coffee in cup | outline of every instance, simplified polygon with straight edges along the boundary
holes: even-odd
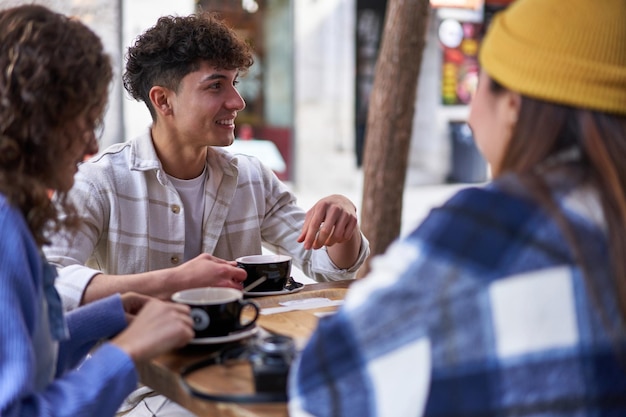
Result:
[[[247,277],[243,284],[244,288],[261,278],[265,277],[264,281],[250,290],[250,292],[266,292],[279,291],[283,290],[291,274],[292,257],[285,255],[279,255],[267,254],[265,255],[255,255],[239,257],[236,260],[238,266],[246,270]]]
[[[231,333],[252,328],[257,320],[260,309],[258,305],[250,300],[244,300],[242,291],[230,288],[207,287],[184,290],[177,292],[172,296],[172,301],[190,306],[194,330],[196,339],[227,336]],[[247,310],[250,313],[244,314]]]

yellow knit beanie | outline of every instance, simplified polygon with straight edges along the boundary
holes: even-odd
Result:
[[[530,97],[566,105],[626,115],[626,0],[516,0],[505,10],[496,15],[482,44],[480,55],[481,65],[491,77],[509,89]]]

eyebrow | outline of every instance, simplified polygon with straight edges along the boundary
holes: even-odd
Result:
[[[218,79],[223,79],[227,78],[225,75],[221,74],[217,73],[219,74],[211,74],[203,78],[199,81],[199,83],[203,83],[211,81]]]
[[[215,73],[208,75],[200,80],[199,82],[200,84],[220,79],[228,79],[229,77],[223,74],[219,73]],[[239,76],[239,74],[237,73],[235,77],[236,80]]]

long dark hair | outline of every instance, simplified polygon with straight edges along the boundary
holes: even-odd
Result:
[[[572,150],[579,152],[574,162],[576,177],[574,181],[587,184],[597,191],[606,227],[612,277],[622,316],[626,319],[626,234],[626,142],[626,116],[556,104],[523,96],[518,121],[501,163],[497,170],[502,174],[509,172],[515,173],[530,185],[529,189],[557,218],[579,260],[584,271],[590,270],[581,253],[581,245],[577,243],[563,216],[559,216],[542,172],[537,167],[549,167],[556,157]],[[491,79],[490,90],[496,94],[504,91],[504,87]],[[593,279],[586,273],[589,284],[593,288]]]
[[[60,156],[65,154],[75,141],[84,139],[84,128],[78,128],[79,121],[87,122],[87,128],[94,128],[98,125],[106,104],[108,89],[112,74],[109,60],[98,37],[82,23],[36,5],[26,5],[0,11],[0,192],[21,211],[38,245],[47,243],[46,232],[76,225],[75,209],[66,201],[65,193],[61,191],[58,196],[60,206],[56,208],[50,201],[50,194],[62,181],[59,171]],[[58,210],[65,212],[67,216],[59,220]]]

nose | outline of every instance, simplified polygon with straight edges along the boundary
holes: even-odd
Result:
[[[241,111],[245,109],[246,105],[245,101],[238,91],[237,89],[233,88],[233,93],[229,99],[227,103],[227,107],[231,110]]]

